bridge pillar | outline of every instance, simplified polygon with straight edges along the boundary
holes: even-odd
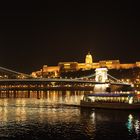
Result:
[[[98,68],[94,71],[96,72],[95,77],[95,81],[98,82],[106,82],[107,78],[108,80],[107,71],[108,71],[107,68]]]
[[[104,82],[102,83],[106,82],[107,79],[108,81],[107,70],[108,72],[107,68],[98,68],[94,71],[96,72],[95,75],[95,81],[98,82]],[[105,92],[107,87],[110,85],[107,84],[95,84],[94,89],[95,92]]]

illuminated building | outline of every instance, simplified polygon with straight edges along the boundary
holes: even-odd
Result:
[[[140,62],[136,62],[136,66],[139,67],[140,67]]]
[[[60,67],[58,66],[50,66],[44,65],[43,68],[38,71],[34,72],[33,71],[31,75],[33,75],[31,76],[35,78],[40,77],[47,77],[45,78],[54,77],[58,77],[58,74],[60,70]]]
[[[73,71],[77,71],[79,69],[78,66],[78,62],[60,62],[58,65],[60,69],[61,72]]]
[[[45,77],[57,77],[58,76],[59,68],[60,70],[59,66],[49,66],[49,67],[46,65],[44,65],[42,69],[42,76]]]
[[[90,52],[86,55],[85,62],[87,64],[92,64],[93,63],[92,56],[90,53]]]
[[[86,55],[85,62],[86,65],[85,69],[91,69],[92,67],[93,61],[92,58],[92,54],[91,56],[90,52]]]
[[[50,66],[44,65],[42,69],[38,71],[34,72],[32,72],[32,76],[35,77],[57,77],[59,76],[61,72],[71,72],[81,70],[87,70],[99,68],[116,69],[132,69],[138,67],[140,68],[140,62],[132,63],[127,63],[121,64],[119,60],[102,60],[98,62],[94,62],[93,59],[92,55],[89,53],[88,53],[85,58],[85,62],[84,63],[72,62],[60,62],[59,61],[58,66]]]

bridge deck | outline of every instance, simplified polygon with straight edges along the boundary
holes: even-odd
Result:
[[[10,84],[15,83],[22,84],[37,83],[47,83],[54,82],[63,83],[61,82],[66,83],[84,83],[99,84],[104,84],[119,85],[129,85],[127,86],[131,85],[127,83],[111,82],[97,82],[93,80],[89,80],[75,79],[63,79],[47,78],[35,78],[33,79],[0,79],[0,84],[8,84],[8,83]]]

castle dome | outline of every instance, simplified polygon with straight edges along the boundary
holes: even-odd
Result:
[[[87,55],[86,54],[85,63],[88,64],[92,64],[93,62],[92,56],[89,51]]]

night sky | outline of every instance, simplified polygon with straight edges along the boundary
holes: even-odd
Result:
[[[140,61],[140,15],[139,4],[132,1],[126,3],[114,2],[105,2],[103,3],[99,2],[91,3],[87,1],[83,2],[77,0],[76,2],[68,1],[65,3],[63,2],[50,0],[49,2],[40,4],[36,3],[35,4],[25,3],[14,4],[13,2],[8,4],[1,5],[0,12],[0,66],[12,69],[21,72],[30,73],[34,71],[38,70],[45,64],[49,66],[56,65],[61,61],[71,61],[84,62],[85,56],[89,50],[93,56],[93,61],[97,62],[97,61],[101,60],[112,59],[119,59],[123,63],[127,62],[132,63],[136,61]]]

